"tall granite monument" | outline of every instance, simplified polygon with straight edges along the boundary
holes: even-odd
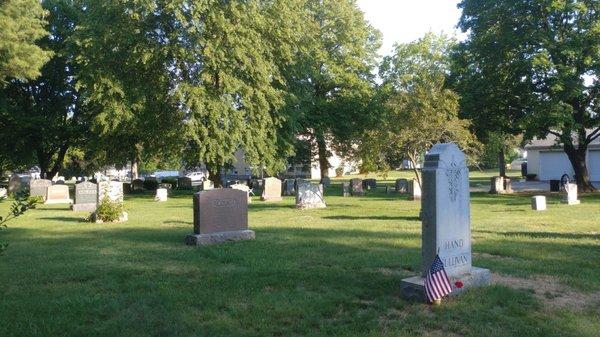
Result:
[[[228,188],[226,189],[215,189],[199,192],[194,194],[193,202],[194,222],[194,233],[185,237],[185,243],[189,245],[194,245],[201,246],[226,242],[253,239],[255,238],[255,232],[248,229],[248,204],[247,200],[248,196],[247,192],[235,189]]]
[[[401,292],[403,297],[425,302],[424,279],[437,253],[443,262],[453,288],[451,295],[455,295],[471,287],[487,285],[491,280],[491,275],[489,270],[471,266],[470,199],[468,169],[466,165],[465,156],[454,143],[435,144],[427,154],[422,172],[423,181],[421,214],[422,224],[422,256],[421,275],[401,280]],[[455,285],[460,280],[459,286]]]

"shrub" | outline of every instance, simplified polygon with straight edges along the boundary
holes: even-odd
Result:
[[[114,201],[109,198],[106,195],[99,203],[95,213],[96,220],[100,220],[103,222],[117,222],[123,214],[124,210],[124,206],[122,202]]]
[[[158,181],[154,180],[144,180],[143,183],[143,188],[147,190],[156,190],[158,187]]]

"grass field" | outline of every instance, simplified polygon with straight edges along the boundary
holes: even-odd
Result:
[[[93,224],[84,221],[86,214],[69,211],[65,206],[41,206],[13,222],[0,235],[0,240],[11,244],[0,260],[0,336],[393,336],[599,336],[600,325],[600,195],[581,195],[582,204],[577,206],[562,205],[558,194],[549,194],[549,211],[536,213],[530,210],[529,195],[494,196],[482,193],[472,193],[473,265],[493,270],[495,285],[473,291],[435,307],[403,300],[399,295],[400,279],[416,274],[420,264],[420,236],[419,205],[403,196],[372,193],[362,198],[341,198],[337,182],[326,193],[327,209],[300,211],[293,208],[293,197],[286,197],[282,203],[262,203],[255,197],[249,211],[250,226],[256,233],[256,240],[202,248],[188,247],[183,244],[184,236],[192,231],[191,192],[178,192],[165,203],[155,203],[151,193],[125,197],[130,221],[120,224]],[[486,172],[472,174],[472,182],[490,180]],[[2,202],[0,212],[7,213],[9,202]]]

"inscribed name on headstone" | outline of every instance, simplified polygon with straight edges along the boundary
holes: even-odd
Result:
[[[30,181],[30,196],[33,197],[45,197],[47,192],[47,187],[52,186],[52,182],[51,180],[41,179],[35,179]]]
[[[422,263],[421,267],[422,277],[403,279],[401,289],[404,296],[409,298],[417,292],[420,298],[424,298],[423,278],[427,273],[436,255],[440,257],[452,284],[453,292],[459,293],[464,289],[457,289],[453,282],[458,279],[463,283],[465,288],[488,284],[491,279],[490,270],[472,267],[471,262],[470,198],[469,187],[469,173],[464,154],[458,148],[454,143],[437,144],[426,154],[422,174],[422,201],[421,208],[422,230]]]
[[[350,180],[350,191],[352,196],[363,196],[364,194],[362,179],[358,178],[355,178]]]
[[[73,211],[86,211],[93,212],[96,210],[98,197],[97,198],[98,190],[97,184],[90,182],[85,181],[79,183],[75,185],[75,203],[73,206]]]
[[[178,189],[183,190],[187,190],[192,189],[192,182],[191,178],[187,177],[180,177],[179,176],[177,186],[178,184]]]
[[[247,201],[248,195],[245,191],[229,188],[225,189],[215,189],[199,192],[194,194],[193,202],[194,216],[194,234],[186,236],[186,244],[195,245],[204,245],[223,242],[250,239],[254,239],[254,232],[248,229],[248,205]]]
[[[52,185],[47,188],[46,191],[45,204],[71,204],[73,199],[70,199],[68,186],[64,185]]]
[[[155,196],[155,201],[160,202],[166,202],[168,198],[168,190],[165,188],[157,188]]]
[[[100,202],[106,197],[112,201],[117,202],[123,202],[123,183],[114,181],[103,181],[98,183],[98,202]]]
[[[399,193],[404,194],[408,192],[408,180],[403,178],[399,179],[398,178],[395,182],[395,188],[397,193]]]
[[[280,179],[274,177],[264,178],[264,185],[263,192],[261,198],[262,201],[282,201],[282,183]]]
[[[298,185],[298,190],[296,196],[296,207],[301,209],[305,209],[326,208],[326,206],[323,195],[323,185],[319,184],[305,183]]]

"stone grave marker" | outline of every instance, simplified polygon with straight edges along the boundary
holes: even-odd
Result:
[[[189,245],[195,245],[200,246],[221,243],[229,241],[235,241],[253,239],[255,238],[255,232],[248,229],[248,205],[247,201],[248,197],[246,192],[235,189],[228,188],[226,189],[214,189],[206,191],[201,191],[194,194],[193,202],[194,218],[194,233],[185,237],[185,243]]]
[[[578,188],[577,184],[570,183],[566,183],[564,187],[566,193],[562,201],[562,202],[567,204],[570,205],[576,205],[580,204],[580,200],[578,200]]]
[[[416,179],[412,179],[408,181],[408,193],[410,197],[411,200],[416,200],[414,201],[421,200],[422,193],[421,188],[421,187]]]
[[[303,209],[307,209],[326,208],[326,206],[323,195],[323,185],[321,184],[303,183],[298,186],[298,192],[296,195],[296,208]]]
[[[30,177],[25,176],[21,176],[17,174],[13,174],[9,180],[8,191],[9,194],[14,194],[20,190],[24,190],[29,191],[29,185]]]
[[[5,188],[0,188],[0,199],[6,199],[8,195],[8,190]]]
[[[350,191],[352,196],[364,196],[364,191],[363,186],[362,179],[358,178],[355,178],[350,180]]]
[[[178,180],[177,185],[179,190],[191,190],[192,188],[192,182],[191,178],[187,177],[180,177],[176,180]]]
[[[547,209],[546,198],[545,196],[533,196],[531,199],[531,204],[532,210],[537,211],[543,211]]]
[[[106,195],[111,201],[119,202],[123,202],[123,183],[115,181],[102,181],[97,184],[98,198],[98,204],[103,200]]]
[[[320,183],[324,186],[322,187],[326,188],[330,187],[331,183],[331,179],[328,177],[325,177],[321,178]]]
[[[452,295],[456,295],[471,287],[487,285],[491,282],[491,274],[489,270],[471,266],[470,196],[469,191],[468,169],[464,155],[454,143],[435,144],[426,155],[422,172],[423,192],[421,216],[422,222],[422,256],[421,275],[401,280],[401,292],[403,297],[422,301],[426,299],[424,288],[424,277],[427,273],[436,255],[440,256],[452,285]],[[457,281],[462,282],[462,287],[455,286]]]
[[[262,201],[282,201],[282,181],[274,177],[264,178],[264,185],[263,192],[261,198]]]
[[[212,181],[208,180],[204,180],[206,181],[203,181],[201,186],[202,188],[202,190],[207,190],[214,189],[214,185]]]
[[[403,178],[399,179],[398,178],[395,182],[395,188],[397,193],[406,194],[408,191],[408,180]]]
[[[33,197],[45,197],[47,193],[47,187],[52,186],[52,182],[51,180],[43,179],[35,179],[30,181],[30,196]]]
[[[362,183],[364,188],[368,190],[375,190],[377,187],[377,183],[376,179],[370,178],[368,179],[364,179]]]
[[[285,179],[284,182],[283,192],[285,196],[290,196],[295,195],[296,190],[295,187],[295,180],[293,179]]]
[[[155,201],[160,202],[166,202],[168,198],[168,190],[165,188],[157,188],[155,196]]]
[[[131,182],[131,189],[133,193],[140,192],[142,192],[144,188],[143,187],[143,180],[139,179],[136,179]]]
[[[79,183],[75,185],[75,202],[71,209],[74,211],[80,211],[93,212],[97,209],[98,193],[98,189],[97,184],[90,182],[85,181]]]
[[[64,185],[51,185],[46,190],[45,204],[72,204],[73,202],[69,195],[69,190],[68,186]]]
[[[244,191],[247,195],[249,205],[251,203],[251,199],[250,195],[251,189],[247,185],[241,184],[234,184],[229,187],[232,189],[234,189]]]
[[[351,195],[350,192],[350,183],[348,182],[342,182],[342,196],[345,197],[349,197]]]

